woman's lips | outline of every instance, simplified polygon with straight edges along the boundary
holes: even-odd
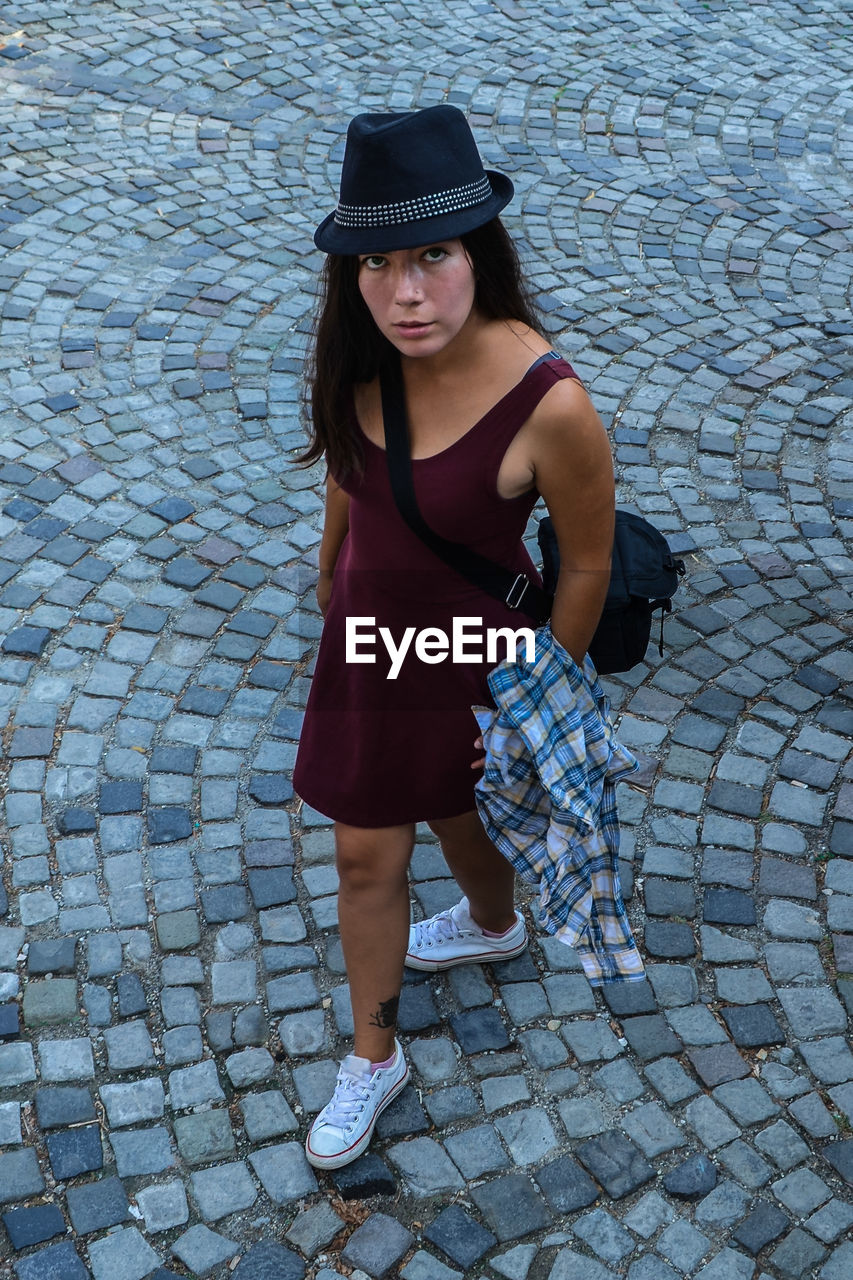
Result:
[[[417,336],[428,331],[433,322],[399,322],[394,327],[405,336]]]

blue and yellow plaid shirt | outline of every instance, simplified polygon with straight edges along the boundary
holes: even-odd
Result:
[[[589,656],[581,670],[545,625],[536,631],[535,662],[526,662],[522,645],[516,658],[496,665],[487,678],[497,708],[473,707],[483,735],[486,758],[484,772],[475,789],[476,803],[489,837],[525,881],[540,887],[540,926],[577,950],[590,984],[598,986],[614,981],[643,979],[644,969],[622,899],[618,871],[619,829],[614,785],[639,767],[633,755],[616,741],[609,715],[609,705]]]

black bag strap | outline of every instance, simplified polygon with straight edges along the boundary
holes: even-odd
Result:
[[[400,514],[411,529],[437,557],[473,584],[510,608],[524,612],[540,626],[551,616],[552,599],[523,573],[515,573],[462,544],[443,537],[430,527],[424,519],[417,504],[412,475],[408,423],[401,366],[397,358],[380,374],[380,387],[387,462],[392,492]]]

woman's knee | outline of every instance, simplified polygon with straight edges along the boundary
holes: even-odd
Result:
[[[446,843],[454,844],[460,841],[466,842],[479,839],[481,835],[485,834],[476,809],[448,819],[430,820],[427,824],[442,845]]]
[[[405,883],[413,844],[413,830],[407,836],[408,828],[367,829],[357,828],[342,828],[336,828],[336,867],[341,887],[346,890],[355,891],[384,887],[393,888]]]
[[[452,833],[452,829],[449,825],[448,820],[430,820],[427,824],[432,832],[440,842],[444,842]]]

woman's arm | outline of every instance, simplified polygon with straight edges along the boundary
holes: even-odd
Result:
[[[319,552],[319,577],[317,587],[317,599],[321,612],[325,616],[328,606],[331,590],[332,580],[340,549],[349,528],[349,496],[327,473],[326,482],[326,496],[323,532]]]
[[[584,388],[575,380],[563,379],[550,390],[531,421],[531,449],[536,485],[546,504],[554,526],[560,554],[560,570],[551,619],[552,634],[580,665],[598,624],[608,589],[613,538],[615,501],[613,467],[607,433]]]

